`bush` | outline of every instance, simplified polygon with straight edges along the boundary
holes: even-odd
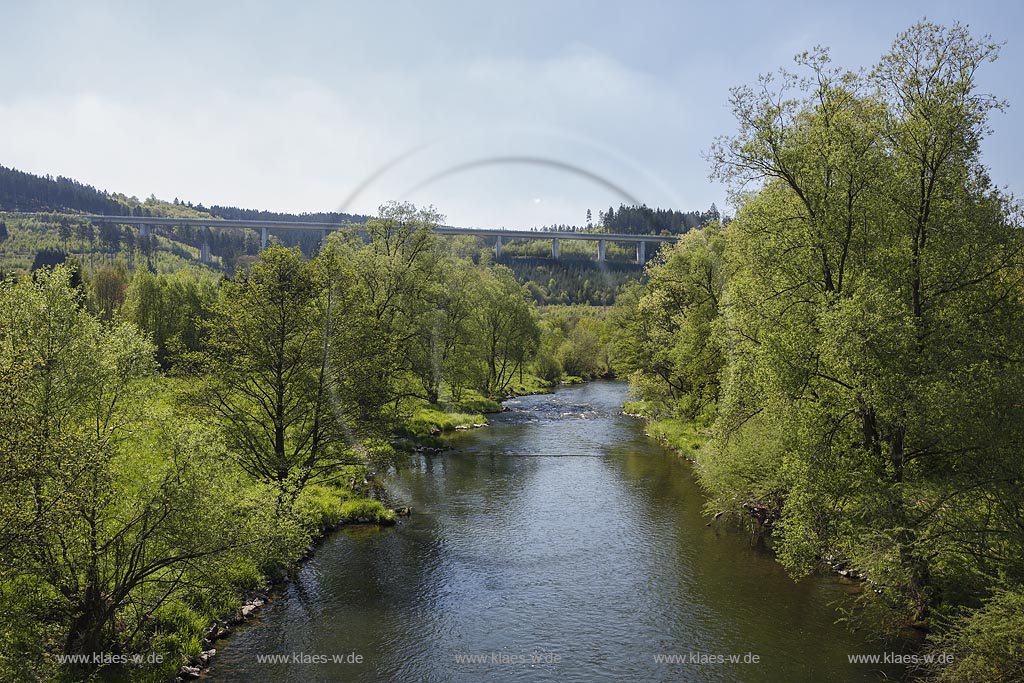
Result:
[[[190,607],[179,601],[172,601],[163,605],[154,612],[151,627],[154,635],[152,643],[154,652],[164,655],[165,660],[186,660],[199,654],[201,650],[201,640],[207,625],[207,619]]]
[[[552,384],[559,381],[563,373],[563,368],[561,362],[554,355],[541,351],[534,360],[535,370],[535,374],[547,382]]]
[[[933,680],[943,683],[1010,683],[1024,680],[1024,647],[1021,637],[1024,632],[1024,592],[1018,588],[1014,590],[998,590],[981,608],[968,612],[958,620],[946,634],[935,638],[929,648],[936,661],[943,661],[940,657],[952,657],[952,663],[935,666],[931,671]]]
[[[707,437],[701,433],[693,422],[677,419],[650,420],[647,430],[648,435],[661,441],[672,448],[679,451],[684,457],[691,458],[695,457],[694,451],[698,451],[706,441]],[[637,404],[631,403],[630,407],[637,407]]]
[[[462,397],[457,401],[452,403],[452,407],[456,408],[458,411],[466,413],[494,413],[502,411],[502,405],[498,402],[486,397],[474,390],[467,389],[463,393]]]

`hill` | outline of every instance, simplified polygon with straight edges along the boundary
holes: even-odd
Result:
[[[247,220],[283,220],[301,222],[363,223],[369,216],[336,212],[286,213],[186,201],[164,201],[152,195],[146,199],[105,191],[64,176],[39,176],[0,165],[0,272],[33,268],[75,257],[89,270],[122,262],[129,271],[141,265],[154,272],[173,272],[187,266],[229,273],[255,259],[260,249],[258,234],[232,230],[204,229],[182,226],[155,229],[149,237],[140,237],[137,231],[123,226],[94,226],[76,214],[100,213],[110,215]],[[502,263],[509,266],[540,304],[569,303],[609,306],[627,283],[641,278],[644,270],[633,263],[634,255],[622,245],[608,245],[608,262],[596,263],[591,244],[565,244],[560,262],[545,258],[550,248],[542,243],[522,242],[504,247]],[[707,213],[622,206],[599,212],[599,223],[585,226],[549,226],[541,230],[553,229],[634,234],[654,233],[681,234],[719,215],[714,205]],[[315,230],[271,232],[273,242],[298,247],[309,256],[317,251],[322,232]],[[454,249],[474,251],[476,260],[488,260],[494,240],[469,238]],[[211,263],[200,264],[200,246],[210,244]],[[15,215],[30,211],[33,216]]]

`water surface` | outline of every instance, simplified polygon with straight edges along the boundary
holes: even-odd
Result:
[[[328,538],[280,597],[263,609],[259,621],[221,642],[209,678],[220,682],[432,681],[744,681],[768,683],[880,680],[882,666],[848,664],[848,654],[879,653],[887,647],[868,642],[837,624],[834,604],[851,588],[832,576],[793,582],[765,550],[751,545],[746,534],[706,524],[702,496],[685,462],[645,437],[640,422],[619,413],[626,389],[621,383],[598,382],[508,401],[509,412],[494,416],[489,427],[454,435],[452,452],[416,456],[407,468],[388,477],[387,486],[397,504],[413,506],[416,514],[394,529],[352,528]],[[266,655],[289,657],[289,663],[266,664]],[[334,659],[339,663],[297,663],[296,659]],[[684,660],[668,664],[658,658],[674,655]],[[883,672],[892,678],[900,672],[890,666]]]

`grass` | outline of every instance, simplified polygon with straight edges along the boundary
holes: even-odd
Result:
[[[459,412],[466,413],[494,413],[502,411],[502,405],[498,402],[487,397],[474,390],[468,389],[463,391],[461,398],[457,401],[453,401],[450,405]]]
[[[350,523],[365,520],[370,523],[387,524],[394,524],[396,515],[394,511],[387,508],[379,501],[371,499],[360,498],[345,501],[340,505],[341,521]]]
[[[623,403],[623,412],[629,415],[642,416],[647,420],[646,434],[651,437],[678,451],[682,456],[692,460],[696,458],[696,452],[702,448],[708,439],[708,435],[696,422],[675,417],[656,417],[660,414],[664,415],[664,410],[659,411],[657,403],[642,401],[627,401]]]
[[[695,423],[675,418],[649,420],[646,431],[648,435],[679,451],[681,455],[689,459],[696,458],[696,452],[702,448],[707,439],[707,435],[702,432]]]
[[[647,403],[644,401],[627,401],[623,403],[623,412],[629,415],[637,415],[647,417],[650,413]]]
[[[458,427],[468,427],[474,424],[486,424],[486,419],[482,413],[470,413],[447,410],[443,407],[426,405],[415,409],[410,418],[406,420],[402,428],[406,435],[416,437],[428,437],[436,431],[446,432],[453,431]]]
[[[518,396],[550,393],[552,387],[548,382],[537,376],[528,373],[523,375],[522,381],[515,380],[509,384],[506,392],[509,397]]]

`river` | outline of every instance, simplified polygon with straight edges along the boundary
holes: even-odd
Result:
[[[736,681],[765,683],[872,681],[900,676],[898,666],[848,664],[848,654],[878,654],[885,650],[838,625],[834,602],[847,600],[851,587],[837,577],[819,576],[794,583],[764,549],[751,544],[747,534],[708,523],[702,512],[704,500],[687,463],[644,436],[642,422],[619,414],[626,388],[622,383],[596,382],[509,401],[507,412],[494,416],[489,427],[453,435],[451,452],[415,456],[410,465],[388,477],[386,486],[398,504],[413,506],[414,514],[395,528],[349,528],[328,538],[277,599],[265,606],[257,620],[220,643],[208,677],[221,683],[351,681],[439,682],[444,681]],[[261,663],[268,655],[289,657],[288,663]],[[683,659],[669,664],[658,658],[675,655]]]

